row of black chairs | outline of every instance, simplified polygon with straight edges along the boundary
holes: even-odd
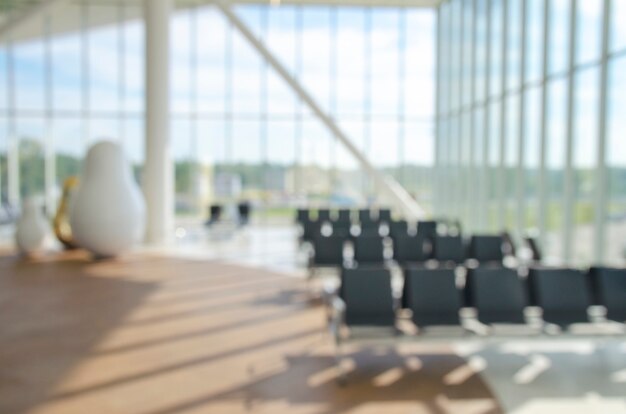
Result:
[[[387,208],[375,209],[359,209],[354,211],[350,209],[343,208],[334,210],[327,208],[321,208],[316,210],[302,208],[296,210],[296,223],[302,223],[314,221],[321,222],[334,222],[338,223],[349,222],[373,223],[378,222],[390,222],[392,219],[391,210]]]
[[[237,204],[237,211],[238,215],[237,220],[240,226],[246,225],[249,223],[251,212],[251,206],[250,202],[246,201],[242,201]],[[209,218],[205,221],[205,226],[209,227],[218,222],[222,219],[223,215],[224,207],[222,204],[213,204],[209,206]]]
[[[475,235],[467,240],[460,236],[439,235],[431,232],[424,234],[418,233],[414,235],[402,234],[389,238],[373,235],[362,235],[348,239],[343,236],[326,236],[320,235],[314,239],[310,267],[343,267],[348,260],[346,252],[348,243],[353,247],[353,260],[358,265],[368,265],[383,264],[392,259],[400,265],[421,264],[431,261],[435,261],[442,265],[453,266],[464,264],[469,260],[484,264],[492,264],[503,265],[506,256],[512,255],[514,250],[506,238],[501,235]],[[392,254],[385,254],[391,250]]]
[[[568,330],[574,324],[600,325],[609,321],[620,324],[620,333],[624,333],[626,318],[626,269],[592,268],[587,272],[575,269],[557,268],[531,268],[527,277],[520,277],[517,270],[509,268],[479,268],[468,269],[464,283],[460,284],[458,276],[453,269],[405,268],[402,297],[398,304],[392,292],[391,275],[387,268],[343,268],[338,296],[342,304],[341,323],[349,327],[363,326],[396,327],[398,322],[398,308],[410,309],[412,323],[421,330],[436,326],[466,326],[462,317],[462,308],[474,308],[477,322],[487,327],[503,324],[530,327],[527,309],[531,306],[541,308],[541,322],[536,333],[550,333],[549,327],[559,327],[558,331]],[[593,305],[603,306],[606,310],[604,322],[588,311]]]

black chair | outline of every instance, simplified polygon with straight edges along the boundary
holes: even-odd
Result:
[[[381,268],[356,268],[352,269],[343,269],[341,276],[341,285],[339,291],[339,296],[345,304],[344,323],[348,326],[379,326],[394,327],[396,319],[391,284],[391,276],[389,270]]]
[[[468,254],[469,258],[475,259],[481,263],[498,263],[502,264],[504,258],[503,249],[503,238],[498,235],[475,235],[471,237],[469,245]]]
[[[321,236],[322,227],[322,223],[318,221],[309,219],[309,220],[303,222],[302,241],[307,242],[313,242],[315,238]]]
[[[433,241],[433,258],[441,263],[450,262],[457,264],[464,262],[465,258],[465,251],[462,236],[436,236]]]
[[[317,220],[323,223],[324,222],[329,222],[331,221],[331,217],[330,210],[328,209],[319,209],[318,211],[318,215]]]
[[[346,222],[351,223],[351,211],[348,209],[339,209],[337,213],[337,216],[336,221],[339,222]]]
[[[372,216],[371,211],[370,209],[359,209],[358,212],[358,219],[360,223],[367,222],[372,222],[373,220]]]
[[[326,236],[318,235],[313,241],[313,253],[310,264],[311,267],[342,267],[344,259],[343,255],[345,238],[338,236]]]
[[[218,204],[214,204],[209,206],[209,218],[205,224],[206,226],[210,226],[220,220],[222,212],[222,206]]]
[[[342,232],[349,233],[352,225],[350,214],[350,210],[339,210],[336,219],[330,221],[333,229],[333,232],[337,231]]]
[[[531,251],[532,257],[531,255],[532,260],[536,262],[540,262],[543,260],[543,256],[542,251],[539,245],[539,242],[533,237],[525,237],[525,241]]]
[[[419,221],[417,224],[417,234],[426,239],[434,239],[437,235],[437,227],[438,223],[435,221]]]
[[[393,239],[393,246],[394,260],[401,265],[405,265],[409,263],[421,263],[426,261],[431,258],[429,253],[426,248],[426,241],[421,236],[415,235],[408,235],[398,236]]]
[[[392,221],[391,214],[391,210],[389,209],[380,209],[378,213],[378,221],[381,222],[389,223]]]
[[[461,324],[459,312],[462,306],[461,294],[455,283],[455,273],[453,269],[428,269],[406,268],[405,273],[405,282],[403,290],[403,306],[412,310],[412,320],[415,325],[421,328],[432,326],[455,326]]]
[[[468,304],[476,308],[478,320],[484,324],[526,324],[524,311],[528,303],[525,290],[521,280],[515,270],[506,268],[477,268],[468,270],[465,289]]]
[[[296,216],[296,223],[303,225],[305,222],[310,221],[310,214],[309,209],[297,209]]]
[[[626,322],[626,269],[621,269],[601,267],[592,267],[589,272],[593,290],[595,304],[604,306],[607,312],[606,317],[607,319],[622,323]]]
[[[501,233],[501,234],[503,245],[502,250],[503,248],[503,254],[506,256],[516,256],[516,248],[515,243],[510,233],[506,231],[505,231]]]
[[[401,220],[399,221],[392,221],[388,222],[389,230],[389,237],[395,240],[396,237],[401,237],[408,236],[408,222],[405,220]]]
[[[383,264],[385,260],[384,255],[384,239],[379,236],[375,236],[360,235],[354,239],[354,259],[359,265],[368,264]]]
[[[248,224],[250,219],[251,208],[251,204],[248,202],[240,202],[237,207],[238,209],[239,224],[240,226],[244,226]]]
[[[544,321],[563,327],[573,324],[589,322],[588,309],[591,304],[591,297],[587,277],[582,271],[563,268],[530,268],[528,280],[533,304],[542,308]]]

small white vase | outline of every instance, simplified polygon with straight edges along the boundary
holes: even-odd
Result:
[[[83,165],[83,173],[78,187],[73,196],[70,211],[70,223],[77,245],[88,250],[98,257],[107,257],[116,256],[127,251],[143,239],[145,226],[145,204],[141,193],[132,176],[131,170],[119,145],[110,141],[102,141],[90,147]]]
[[[32,199],[28,199],[24,201],[22,213],[16,224],[15,241],[18,248],[22,254],[31,255],[35,254],[43,250],[46,237],[48,233],[48,224],[37,203]]]

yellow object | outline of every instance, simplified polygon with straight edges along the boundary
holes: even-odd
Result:
[[[73,249],[77,247],[73,240],[72,231],[69,221],[69,204],[72,192],[78,184],[78,178],[75,176],[71,176],[66,179],[63,186],[63,190],[58,209],[53,221],[54,232],[59,241],[63,244],[66,249]]]

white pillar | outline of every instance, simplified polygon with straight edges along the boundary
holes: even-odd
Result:
[[[169,22],[171,6],[171,0],[144,0],[144,7],[146,64],[145,163],[143,177],[143,184],[147,210],[146,235],[146,241],[152,245],[167,242],[173,228],[174,214],[173,189],[173,171],[169,145]]]

